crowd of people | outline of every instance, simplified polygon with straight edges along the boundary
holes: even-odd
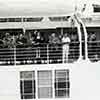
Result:
[[[54,59],[52,60],[58,59],[62,59],[63,62],[68,62],[68,60],[71,54],[72,57],[70,58],[74,59],[74,58],[76,59],[79,54],[79,50],[78,35],[76,33],[72,34],[71,34],[67,32],[66,32],[63,34],[58,34],[55,32],[49,33],[48,35],[44,36],[46,34],[41,34],[41,32],[36,30],[32,31],[34,32],[21,33],[19,35],[19,33],[15,35],[16,34],[12,34],[9,32],[5,32],[7,33],[3,34],[2,38],[0,40],[0,49],[5,48],[9,50],[14,49],[12,48],[24,48],[23,51],[25,51],[28,47],[29,49],[29,50],[33,51],[32,53],[34,58],[44,58],[42,59],[47,60],[47,54],[48,52],[49,59]],[[95,43],[96,39],[96,34],[94,33],[89,33],[88,36],[88,52],[89,52],[88,54],[89,58],[95,58],[95,56],[97,60],[98,54],[99,53],[97,48],[98,46],[96,42]],[[17,49],[17,54],[21,52],[20,51],[23,52],[19,49],[19,51]],[[16,56],[20,58],[21,58],[20,54],[19,56]],[[23,57],[25,54],[24,52],[24,54],[22,53]],[[8,53],[7,54],[8,56]]]
[[[61,58],[63,63],[68,62],[68,61],[71,56],[71,59],[78,59],[79,55],[79,47],[78,34],[76,33],[71,34],[67,32],[65,32],[62,34],[58,34],[55,32],[54,32],[47,34],[41,34],[41,32],[36,30],[35,30],[31,32],[30,31],[25,33],[11,34],[10,32],[6,32],[2,37],[0,40],[0,51],[3,48],[5,48],[4,51],[6,51],[5,56],[7,54],[9,56],[10,53],[7,53],[9,52],[15,48],[16,48],[16,60],[19,59],[24,59],[23,56],[26,59],[30,58],[29,53],[30,51],[32,59],[40,59],[47,60],[48,57],[46,56],[49,56],[49,60],[53,60],[53,61]],[[90,59],[93,58],[97,59],[100,54],[98,54],[99,47],[96,42],[96,34],[94,33],[89,33],[88,36],[88,55]],[[6,50],[7,48],[8,52]],[[99,44],[100,46],[100,43],[98,43]],[[2,60],[2,55],[1,58]],[[2,54],[3,56],[3,53]],[[13,53],[12,54],[13,56]]]
[[[44,43],[49,43],[53,44],[56,43],[54,44],[58,43],[62,43],[63,42],[62,39],[65,35],[65,37],[67,36],[65,34],[67,34],[67,35],[70,39],[70,40],[75,41],[76,41],[78,37],[76,36],[78,35],[75,35],[71,34],[71,35],[68,33],[66,33],[62,34],[63,35],[59,34],[55,33],[56,32],[51,33],[45,37],[43,35],[42,36],[40,31],[39,31],[34,31],[33,33],[31,32],[26,33],[24,34],[25,33],[20,33],[19,35],[19,33],[16,35],[13,34],[13,35],[8,32],[7,32],[4,34],[3,35],[0,39],[0,47],[2,47],[6,48],[4,47],[8,48],[6,47],[11,48],[15,46],[20,45],[26,46],[25,45],[31,46],[29,45],[33,44]]]
[[[25,34],[22,33],[15,35],[14,34],[12,35],[9,33],[8,32],[4,34],[5,35],[1,38],[3,39],[0,39],[0,47],[3,48],[8,48],[10,49],[17,48],[15,49],[20,48],[31,48],[31,50],[33,50],[32,48],[35,48],[34,51],[35,52],[34,55],[35,58],[39,58],[44,57],[44,59],[47,59],[47,51],[49,54],[49,58],[53,59],[57,58],[59,59],[63,59],[63,62],[68,62],[68,57],[70,52],[71,46],[70,48],[70,43],[73,42],[78,41],[78,39],[77,35],[73,34],[74,35],[71,35],[68,33],[67,32],[63,34],[58,34],[54,32],[49,34],[49,35],[46,36],[48,37],[44,37],[41,33],[40,31],[36,31],[36,30],[32,33],[33,32],[29,32]],[[24,52],[24,49],[23,50]]]

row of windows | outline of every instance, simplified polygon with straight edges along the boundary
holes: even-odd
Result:
[[[39,17],[35,18],[0,18],[0,22],[38,22],[42,21],[43,17]]]
[[[0,22],[41,22],[43,19],[43,17],[34,17],[36,18],[31,17],[29,18],[0,18]],[[65,16],[61,17],[49,17],[49,20],[52,21],[67,21],[70,16]]]
[[[0,22],[21,22],[22,19],[20,18],[0,18]]]
[[[69,97],[69,86],[70,88],[69,83],[69,70],[55,70],[54,74],[54,78],[53,76],[53,72],[50,70],[44,70],[42,71],[38,71],[36,76],[36,74],[35,71],[24,71],[20,73],[20,79],[21,77],[20,83],[21,95],[21,99],[28,99],[43,98],[52,98],[53,96],[54,93],[56,95],[53,97],[58,98],[64,98]],[[36,97],[36,92],[37,94],[38,97]],[[36,77],[37,76],[37,79]]]

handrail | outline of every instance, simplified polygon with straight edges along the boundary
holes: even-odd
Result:
[[[20,50],[23,49],[29,49],[29,47],[36,46],[40,45],[38,46],[41,47],[47,45],[57,45],[70,44],[74,44],[75,43],[76,44],[81,42],[77,41],[76,42],[72,42],[68,43],[69,42],[61,43],[40,43],[36,44],[36,43],[30,45],[30,44],[19,45],[19,44],[12,46],[14,47],[9,48],[5,47],[7,48],[4,47],[0,48],[0,50],[9,50],[7,49],[13,50],[13,49],[15,46],[17,50],[20,49]],[[23,47],[18,47],[18,46],[22,46]],[[0,46],[2,46],[1,44]],[[50,48],[51,48],[51,47],[50,46]]]
[[[62,55],[63,51],[62,48],[63,50],[62,46],[66,43],[60,43],[53,45],[55,44],[45,43],[41,43],[41,46],[40,44],[35,47],[34,45],[27,47],[28,46],[24,47],[20,47],[22,48],[14,46],[14,48],[0,48],[0,65],[2,61],[7,63],[9,62],[13,62],[11,63],[15,65],[19,62],[17,61],[22,62],[28,62],[43,61],[48,64],[56,60],[56,62],[60,62],[61,64],[62,60]],[[79,56],[79,44],[81,44],[77,41],[78,42],[73,42],[69,43],[69,59],[68,57],[69,61],[71,61],[72,62],[77,60]],[[36,53],[39,53],[38,57],[36,57]],[[40,54],[40,58],[39,56]],[[39,52],[36,52],[37,51]]]
[[[45,45],[41,43],[42,45],[43,46],[38,45],[41,50],[40,49],[41,56],[40,58],[36,58],[36,53],[37,47],[32,46],[28,47],[18,48],[20,47],[16,48],[18,47],[12,48],[0,48],[0,64],[3,60],[3,62],[7,62],[9,61],[16,65],[16,61],[22,61],[26,62],[27,61],[32,62],[34,60],[38,61],[41,60],[45,60],[47,64],[48,62],[48,65],[51,61],[52,60],[58,59],[61,64],[62,58],[62,47],[63,43],[58,43],[60,44],[53,45],[49,43],[45,43]],[[88,49],[87,47],[88,54],[88,58],[91,59],[95,57],[93,56],[97,54],[99,56],[98,60],[99,58],[100,60],[100,56],[99,52],[96,51],[100,51],[100,41],[87,41],[87,43]],[[80,44],[77,40],[77,42],[73,42],[69,43],[69,48],[70,46],[69,53],[69,58],[67,59],[71,60],[75,60],[74,61],[79,58],[80,54],[79,53],[80,51],[79,46],[81,43]],[[57,51],[56,50],[54,47],[54,46],[58,46]],[[98,44],[99,45],[94,45],[94,44]],[[84,41],[81,42],[84,43]],[[72,45],[76,44],[75,45],[75,46]]]
[[[100,43],[100,41],[98,40],[94,40],[96,41],[87,41],[87,43]]]

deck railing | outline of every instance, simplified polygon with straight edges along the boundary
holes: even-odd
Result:
[[[39,44],[27,45],[19,46],[21,45],[14,46],[14,48],[0,48],[0,65],[16,65],[33,64],[51,64],[56,63],[54,64],[61,63],[71,63],[75,62],[79,59],[80,55],[79,50],[80,52],[79,45],[81,43],[77,42],[70,42],[72,43],[68,44],[69,45],[68,58],[63,58],[63,45],[66,45],[64,44],[55,44],[43,43]],[[87,42],[88,46],[88,57],[91,62],[93,62],[100,61],[100,41],[95,41],[89,42],[89,41]],[[65,61],[65,62],[62,61],[66,60]]]
[[[46,64],[61,63],[72,63],[78,60],[79,56],[79,42],[72,42],[66,45],[68,45],[69,45],[68,58],[63,58],[63,45],[64,45],[66,44],[51,44],[47,43],[35,44],[29,46],[28,44],[28,46],[26,45],[21,46],[21,45],[14,46],[14,48],[0,48],[0,65],[14,65],[29,64]]]

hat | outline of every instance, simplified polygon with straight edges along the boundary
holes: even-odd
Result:
[[[9,33],[5,33],[6,36],[11,35]]]
[[[36,30],[35,29],[34,34],[37,34],[39,32]]]

